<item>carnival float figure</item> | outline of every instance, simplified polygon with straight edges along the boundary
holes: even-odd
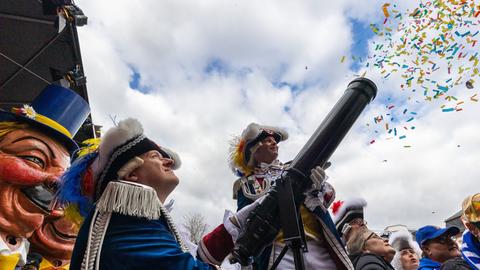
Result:
[[[11,112],[0,111],[0,270],[11,270],[26,264],[30,245],[30,238],[34,243],[41,256],[55,250],[62,250],[64,259],[68,261],[73,245],[73,240],[67,243],[63,240],[59,241],[54,240],[72,233],[72,226],[64,221],[59,221],[63,216],[63,210],[59,208],[51,208],[52,203],[58,184],[58,179],[70,163],[70,155],[79,148],[73,138],[89,114],[89,107],[87,102],[80,96],[71,90],[57,85],[48,85],[31,104],[18,108],[13,108]]]
[[[32,264],[32,265],[39,264],[38,270],[68,270],[73,249],[80,225],[79,223],[73,222],[70,218],[65,216],[59,217],[51,216],[53,217],[46,217],[44,222],[40,228],[36,230],[32,236],[28,239],[30,242],[30,249],[28,258]],[[41,260],[38,261],[39,257]]]

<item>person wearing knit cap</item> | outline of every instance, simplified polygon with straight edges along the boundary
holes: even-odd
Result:
[[[355,270],[394,270],[393,266],[390,264],[395,254],[395,250],[389,245],[388,240],[383,238],[371,231],[365,226],[364,226],[359,229],[352,232],[352,234],[346,244],[348,252],[355,268]]]
[[[237,200],[238,210],[251,204],[266,193],[280,176],[283,171],[288,165],[278,161],[278,143],[288,139],[288,134],[284,129],[277,127],[260,125],[256,123],[250,123],[241,134],[231,142],[229,164],[231,169],[241,177],[235,181],[233,189],[233,198]],[[310,177],[313,183],[312,188],[305,193],[306,199],[300,209],[300,214],[304,225],[309,253],[304,253],[306,269],[349,269],[353,268],[341,242],[327,209],[335,198],[335,192],[333,188],[326,180],[325,171],[320,167],[313,169]],[[255,258],[254,269],[268,269],[279,255],[284,246],[282,234],[280,233],[272,247],[267,247],[259,257]],[[294,269],[293,255],[289,249],[276,269]]]
[[[412,234],[408,230],[404,229],[392,233],[389,238],[390,245],[394,248],[396,252],[394,257],[391,263],[396,270],[416,270],[419,265],[419,259],[421,256],[421,252],[420,248],[417,243],[413,239]]]
[[[364,209],[367,205],[367,202],[362,198],[352,198],[344,201],[339,200],[333,203],[331,208],[332,210],[333,218],[332,218],[335,225],[337,231],[342,238],[345,244],[347,242],[354,231],[367,225],[364,219]]]
[[[144,135],[142,125],[135,119],[127,119],[120,122],[103,136],[97,150],[87,154],[76,160],[62,178],[62,186],[58,195],[58,201],[77,214],[72,216],[81,216],[85,218],[78,235],[72,257],[70,270],[116,269],[168,269],[218,269],[220,264],[233,247],[233,243],[240,231],[250,210],[246,208],[238,213],[225,215],[225,222],[203,237],[196,251],[190,250],[174,224],[164,203],[166,199],[180,181],[173,171],[180,167],[180,160],[178,155],[169,149],[154,142]]]
[[[466,229],[463,235],[463,240],[461,250],[462,256],[472,269],[480,269],[480,193],[476,193],[465,198],[462,204],[462,221]]]

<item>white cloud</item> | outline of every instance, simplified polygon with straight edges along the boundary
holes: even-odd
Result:
[[[291,136],[289,140],[280,144],[280,157],[285,161],[293,158],[341,95],[353,77],[347,63],[341,64],[340,58],[348,53],[355,42],[348,19],[353,17],[367,23],[381,21],[381,2],[337,1],[326,3],[319,1],[144,1],[140,3],[123,0],[112,2],[83,0],[77,2],[89,18],[89,26],[78,28],[94,121],[107,127],[112,126],[109,115],[122,119],[130,116],[139,118],[143,123],[147,134],[158,142],[179,152],[183,160],[183,167],[177,172],[182,181],[171,197],[176,199],[175,216],[178,221],[188,212],[200,212],[206,216],[211,227],[221,222],[224,208],[235,209],[235,202],[231,199],[234,177],[227,165],[228,140],[253,121],[287,128]],[[358,121],[332,158],[333,166],[328,172],[340,198],[362,195],[369,202],[367,217],[371,226],[381,228],[394,223],[403,223],[414,227],[430,223],[438,224],[459,208],[463,196],[476,191],[475,157],[480,147],[474,136],[479,130],[475,117],[479,111],[478,104],[469,104],[462,113],[441,113],[435,106],[423,104],[415,121],[416,130],[407,137],[410,148],[404,148],[401,140],[378,140],[375,144],[369,145],[372,135],[365,125],[385,104],[380,101],[390,95],[398,99],[406,97],[398,90],[399,79],[382,80],[379,74],[367,73],[379,86],[379,96]],[[144,94],[129,88],[132,66],[141,74],[141,85],[147,85],[152,92]],[[277,87],[274,83],[285,82],[305,88],[294,92],[287,86]],[[215,60],[222,64],[218,70],[206,73],[205,68]]]

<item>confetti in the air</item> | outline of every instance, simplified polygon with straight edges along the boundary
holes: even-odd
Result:
[[[372,131],[371,145],[383,135],[388,139],[407,140],[407,133],[415,131],[414,121],[422,116],[416,113],[423,106],[429,106],[440,107],[440,112],[449,113],[457,113],[463,111],[465,103],[478,102],[477,93],[475,87],[475,77],[480,76],[478,61],[478,41],[480,29],[480,5],[471,0],[438,0],[434,1],[419,1],[418,6],[412,10],[400,11],[395,3],[386,3],[381,6],[384,17],[383,23],[371,23],[370,27],[375,35],[370,46],[369,56],[361,63],[364,69],[363,75],[370,73],[377,73],[385,80],[402,81],[395,87],[399,92],[386,100],[384,110],[377,113],[367,125]],[[406,149],[412,145],[404,145]],[[343,56],[341,62],[346,60]]]

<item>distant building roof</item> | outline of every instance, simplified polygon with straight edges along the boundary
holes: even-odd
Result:
[[[390,225],[386,227],[385,227],[384,231],[388,231],[393,232],[400,230],[402,230],[403,228],[403,230],[407,229],[408,231],[408,227],[406,225],[400,224],[396,224],[394,225]]]
[[[445,226],[448,227],[455,226],[459,228],[462,234],[465,229],[461,220],[462,212],[460,209],[459,211],[454,214],[445,220]]]
[[[460,218],[462,214],[462,210],[460,210],[445,220],[445,224],[446,223],[452,220]]]

